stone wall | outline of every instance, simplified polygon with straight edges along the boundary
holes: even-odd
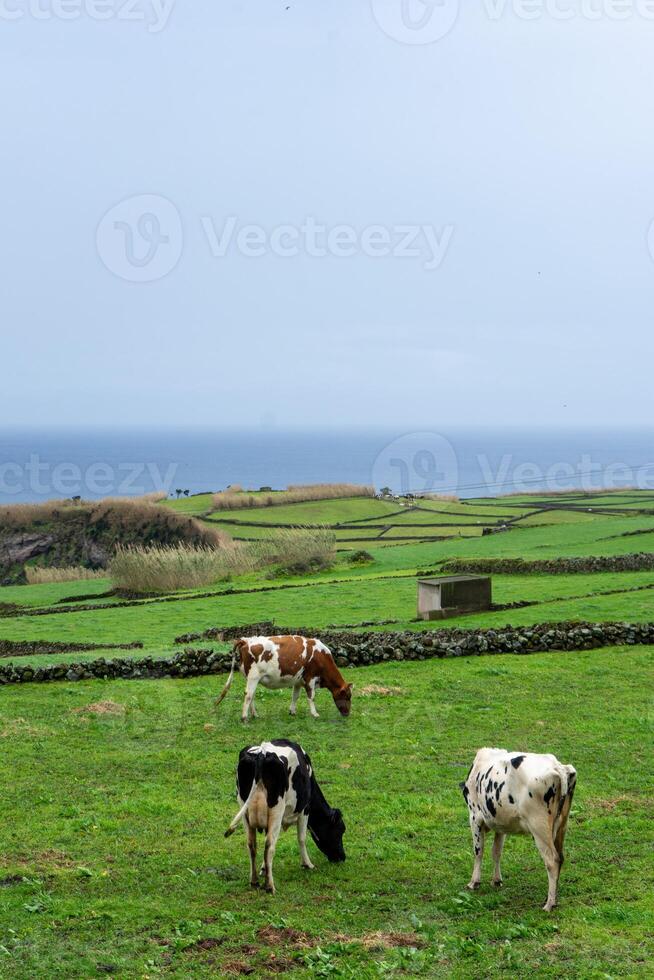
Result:
[[[328,644],[340,667],[351,668],[390,661],[421,660],[450,657],[501,654],[526,654],[555,650],[573,651],[627,644],[654,644],[654,623],[624,623],[558,622],[519,628],[508,626],[502,629],[465,629],[383,632],[318,631],[314,634]],[[37,667],[12,663],[0,664],[0,684],[63,680],[70,681],[89,679],[188,677],[225,672],[231,665],[231,653],[215,652],[211,649],[187,648],[168,658],[100,658],[84,663],[55,664]],[[250,624],[239,628],[235,635],[255,634],[258,630]],[[237,627],[219,631],[222,638]],[[301,632],[275,627],[275,632]],[[271,624],[253,624],[257,627]]]
[[[532,574],[555,573],[564,574],[610,572],[624,572],[654,569],[654,553],[633,553],[613,556],[591,556],[560,558],[528,561],[520,558],[490,559],[457,559],[446,562],[441,567],[440,571],[450,574]]]

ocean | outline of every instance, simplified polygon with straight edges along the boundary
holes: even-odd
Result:
[[[443,432],[427,428],[412,432],[353,429],[345,431],[210,430],[0,430],[0,503],[19,503],[80,495],[85,498],[144,494],[161,488],[174,495],[178,489],[195,493],[220,490],[233,483],[253,490],[266,485],[278,490],[292,484],[339,482],[370,484],[400,492],[436,492],[468,497],[539,490],[633,486],[654,490],[654,429],[609,430],[451,430]]]

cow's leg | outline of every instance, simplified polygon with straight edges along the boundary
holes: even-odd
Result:
[[[549,823],[539,821],[539,825],[530,828],[536,844],[543,860],[548,874],[548,894],[546,904],[542,907],[546,911],[550,911],[555,907],[557,899],[557,890],[561,863],[552,836],[552,832]]]
[[[292,692],[291,704],[290,707],[289,712],[292,716],[296,716],[297,706],[297,702],[300,694],[301,688],[300,684],[293,687]]]
[[[254,691],[250,705],[250,713],[252,717],[256,719],[258,717],[255,705],[256,686]]]
[[[302,866],[311,870],[315,868],[310,859],[306,846],[306,842],[308,822],[308,815],[301,814],[298,820],[297,829],[298,841]]]
[[[481,872],[486,830],[484,826],[477,823],[471,814],[470,819],[470,825],[473,839],[474,853],[474,860],[472,877],[467,886],[468,889],[475,890],[479,888],[481,877]]]
[[[244,821],[246,827],[248,848],[250,860],[250,885],[254,888],[259,888],[259,882],[257,873],[256,860],[257,844],[255,828],[249,824],[245,816]]]
[[[284,811],[284,802],[282,799],[277,805],[269,809],[264,855],[265,875],[265,887],[267,892],[275,895],[275,889],[273,875],[273,861],[277,842],[281,829],[282,820]]]
[[[305,683],[305,689],[309,703],[310,712],[313,718],[318,718],[319,714],[315,706],[314,697],[315,699],[316,679]]]
[[[496,831],[494,838],[492,850],[492,853],[494,865],[494,872],[492,882],[494,886],[499,887],[502,885],[502,878],[500,865],[505,838],[505,834]]]
[[[258,683],[258,677],[247,676],[246,689],[242,712],[242,721],[247,723],[251,705],[253,701]]]

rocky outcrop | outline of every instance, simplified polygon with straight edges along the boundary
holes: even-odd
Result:
[[[51,567],[82,566],[92,569],[105,568],[117,545],[169,545],[185,542],[196,544],[215,544],[220,534],[167,507],[127,500],[77,504],[56,502],[51,505],[41,505],[0,508],[0,585],[25,582],[24,564],[30,562]]]

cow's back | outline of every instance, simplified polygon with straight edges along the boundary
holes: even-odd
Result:
[[[511,833],[529,833],[533,818],[545,813],[555,819],[559,801],[568,792],[569,772],[575,773],[573,767],[563,766],[554,755],[516,752],[509,752],[505,750],[484,748],[479,750],[465,783],[464,795],[472,816],[480,818],[489,829],[505,830]]]

